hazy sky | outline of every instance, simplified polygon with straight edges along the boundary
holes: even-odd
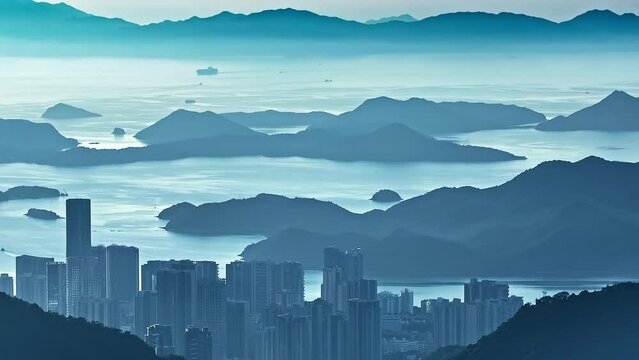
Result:
[[[564,20],[591,9],[610,9],[616,12],[630,12],[639,13],[639,0],[68,0],[67,3],[91,13],[113,17],[121,17],[134,22],[143,23],[159,21],[165,19],[180,19],[192,16],[209,16],[225,10],[234,12],[247,13],[268,9],[290,7],[309,10],[323,14],[359,20],[408,13],[419,18],[454,11],[481,11],[496,12],[507,11],[534,15],[556,20]],[[60,2],[55,0],[46,0],[50,2]]]

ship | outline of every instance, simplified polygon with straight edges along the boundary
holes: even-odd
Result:
[[[200,76],[206,76],[217,75],[218,73],[218,69],[211,67],[207,67],[209,68],[202,69],[198,69],[197,71],[197,75]]]

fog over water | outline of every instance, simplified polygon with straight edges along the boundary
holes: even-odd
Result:
[[[99,58],[0,58],[0,118],[23,118],[38,121],[44,109],[61,101],[103,114],[101,118],[51,121],[66,136],[77,138],[87,147],[114,148],[142,145],[131,135],[179,108],[217,112],[266,110],[301,111],[320,110],[339,113],[352,109],[368,98],[383,96],[400,98],[421,97],[438,101],[481,101],[521,105],[543,113],[549,118],[575,111],[598,101],[617,88],[639,96],[639,74],[633,66],[639,62],[639,53],[613,53],[573,55],[486,55],[482,54],[374,56],[334,58],[224,58],[194,61]],[[169,233],[160,228],[165,223],[155,217],[163,208],[185,200],[197,204],[265,193],[316,198],[331,201],[358,213],[380,207],[367,199],[380,188],[391,188],[407,199],[442,186],[495,186],[546,160],[560,159],[574,161],[593,154],[611,160],[639,162],[639,133],[605,133],[591,132],[547,133],[528,128],[451,135],[446,138],[460,143],[493,147],[529,158],[524,161],[478,164],[407,163],[403,164],[347,163],[297,158],[271,158],[194,159],[73,169],[21,164],[0,164],[0,191],[16,185],[38,185],[54,187],[72,196],[92,198],[94,244],[120,243],[140,247],[141,263],[151,259],[187,258],[216,260],[222,265],[236,259],[245,245],[261,240],[260,236],[193,237]],[[32,219],[23,215],[30,208],[48,209],[64,216],[64,198],[0,203],[0,246],[7,250],[0,254],[0,272],[14,272],[14,253],[59,257],[64,257],[65,220],[50,222]],[[511,291],[531,301],[546,291],[594,289],[610,281],[535,283],[520,278]],[[460,279],[427,279],[413,287],[416,298],[461,296]],[[307,272],[307,298],[319,296],[320,275],[314,271]],[[208,66],[220,68],[218,77],[195,77],[195,69]],[[380,289],[397,291],[406,286],[395,278]],[[110,134],[115,126],[124,128],[128,134],[120,139]],[[259,129],[267,133],[300,131],[296,129]],[[193,105],[184,105],[186,98],[198,101]]]

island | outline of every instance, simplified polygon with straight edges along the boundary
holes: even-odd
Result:
[[[412,98],[404,101],[385,97],[381,97],[367,100],[355,109],[313,126],[313,128],[319,128],[349,134],[359,134],[369,132],[391,124],[401,124],[409,127],[425,135],[433,135],[459,133],[487,130],[515,128],[521,126],[541,123],[546,120],[544,115],[529,109],[513,105],[460,102],[435,102],[420,98]]]
[[[31,121],[20,119],[0,119],[0,143],[3,150],[0,155],[0,160],[5,156],[10,159],[14,155],[9,153],[17,152],[31,154],[52,151],[57,151],[72,148],[78,146],[78,141],[74,139],[65,137],[58,132],[51,124],[45,123],[36,123]]]
[[[126,133],[124,129],[119,127],[115,127],[112,132],[112,135],[117,136],[124,136]]]
[[[196,235],[263,235],[268,238],[246,248],[242,254],[246,260],[298,261],[310,268],[322,267],[316,253],[326,246],[361,247],[372,265],[367,270],[373,276],[411,278],[415,276],[516,276],[569,276],[613,272],[630,276],[639,276],[639,269],[634,265],[639,259],[639,244],[633,237],[639,230],[639,208],[630,199],[639,198],[639,188],[635,185],[639,174],[639,163],[623,163],[591,157],[575,162],[555,161],[545,162],[499,186],[483,189],[468,187],[437,189],[423,195],[402,201],[386,210],[356,213],[329,202],[306,198],[290,198],[269,194],[262,194],[252,198],[190,206],[167,217],[166,231]]]
[[[639,131],[639,98],[634,97],[627,93],[622,91],[615,91],[599,102],[589,107],[585,108],[567,116],[559,116],[547,121],[543,122],[536,126],[536,129],[542,131],[577,131],[581,130],[602,131]]]
[[[43,113],[42,118],[49,119],[75,119],[86,118],[101,117],[102,115],[88,111],[87,110],[62,103],[59,103],[49,108]]]
[[[63,218],[58,215],[58,214],[52,211],[40,209],[32,208],[31,207],[25,215],[32,218],[43,220],[58,220]]]
[[[185,99],[185,104],[195,104],[196,102],[196,100],[191,99],[187,99],[186,101]]]
[[[396,192],[388,189],[382,189],[374,194],[370,200],[375,201],[373,202],[387,203],[398,202],[402,200],[401,196]]]
[[[235,123],[218,114],[209,111],[203,112],[196,112],[181,109],[174,112],[134,135],[134,137],[148,144],[175,142],[188,139],[204,138],[222,135],[256,135],[257,133],[245,127]]]
[[[0,202],[5,201],[19,200],[28,199],[38,199],[51,198],[64,197],[68,194],[63,193],[58,190],[50,188],[38,186],[18,186],[9,189],[4,192],[0,191]]]

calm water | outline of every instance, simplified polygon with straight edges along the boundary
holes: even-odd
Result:
[[[529,107],[550,117],[571,112],[598,101],[616,88],[639,95],[639,74],[632,65],[639,62],[638,53],[571,56],[429,55],[376,56],[332,59],[316,58],[213,59],[203,62],[139,59],[74,59],[0,58],[0,118],[27,118],[37,121],[45,108],[62,101],[104,114],[102,118],[52,122],[62,133],[96,147],[141,146],[131,135],[176,109],[185,107],[200,111],[251,111],[269,109],[298,111],[323,110],[338,113],[352,109],[366,99],[382,95],[400,98],[423,97],[435,100],[460,100],[510,103]],[[155,217],[161,209],[183,200],[198,203],[253,196],[262,192],[329,200],[360,213],[379,206],[367,200],[379,188],[392,188],[405,197],[417,196],[440,186],[494,186],[543,161],[552,159],[577,160],[589,155],[634,162],[639,161],[639,133],[541,133],[529,128],[453,135],[447,137],[459,143],[490,146],[528,157],[526,161],[490,164],[449,164],[415,163],[404,164],[344,163],[296,158],[272,159],[257,157],[230,159],[190,159],[161,163],[145,163],[77,169],[66,169],[20,164],[0,165],[0,189],[26,184],[55,187],[74,196],[89,196],[93,201],[94,244],[122,243],[140,247],[142,260],[178,258],[211,259],[223,264],[235,259],[245,245],[261,240],[259,236],[197,238],[168,233],[160,228],[164,223]],[[64,221],[48,222],[26,218],[23,214],[31,207],[44,208],[64,214],[64,199],[0,203],[0,246],[8,251],[0,254],[0,272],[14,272],[13,253],[64,257]],[[516,279],[511,291],[531,301],[545,292],[599,288],[610,280],[552,282],[532,282],[528,279]],[[423,284],[411,284],[417,298],[461,297],[460,280],[424,279]],[[311,271],[307,274],[308,298],[318,295],[321,276]],[[195,77],[195,69],[210,65],[220,68],[221,74],[214,77]],[[114,126],[126,128],[129,135],[119,139],[109,135]],[[406,285],[396,281],[384,288],[398,291]],[[301,129],[259,129],[269,133]],[[186,99],[197,99],[196,105],[183,105]]]

